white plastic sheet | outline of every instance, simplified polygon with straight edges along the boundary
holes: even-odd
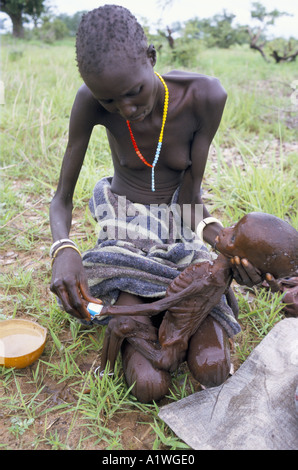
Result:
[[[177,435],[193,449],[202,450],[298,450],[298,414],[295,402],[295,393],[298,383],[298,318],[287,318],[278,323],[254,350],[234,375],[227,380],[223,385],[198,392],[184,399],[161,408],[159,416]]]

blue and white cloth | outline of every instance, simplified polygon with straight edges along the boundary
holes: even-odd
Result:
[[[82,257],[88,280],[90,291],[93,296],[102,300],[104,305],[113,305],[122,291],[154,301],[165,296],[166,291],[170,283],[190,264],[208,260],[212,261],[215,257],[188,227],[182,223],[178,202],[179,188],[174,192],[170,205],[145,205],[131,202],[124,197],[117,195],[111,191],[111,178],[103,178],[96,185],[89,205],[91,212],[99,227],[98,239],[94,248],[85,252]],[[219,305],[212,310],[211,314],[226,330],[230,338],[238,333],[241,329],[231,309],[227,304],[224,297]],[[109,318],[105,318],[100,321],[94,318],[94,323],[106,324]]]

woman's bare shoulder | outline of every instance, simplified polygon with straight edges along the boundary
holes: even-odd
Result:
[[[184,71],[174,70],[164,75],[165,78],[174,83],[176,83],[191,89],[195,92],[199,93],[199,96],[203,97],[221,96],[221,95],[225,97],[226,93],[219,79],[215,77],[192,72]]]
[[[99,124],[104,117],[105,113],[104,109],[94,97],[88,87],[83,83],[78,90],[73,104],[72,113],[75,117],[84,119],[88,118],[88,122],[89,121],[93,122],[93,124]]]
[[[75,104],[79,106],[95,107],[99,107],[99,102],[95,99],[90,90],[85,84],[82,84],[77,91],[74,103]]]

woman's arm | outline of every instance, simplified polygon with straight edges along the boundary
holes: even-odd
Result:
[[[100,112],[99,104],[95,101],[87,87],[83,85],[79,90],[75,99],[70,117],[68,142],[62,164],[57,190],[50,206],[50,220],[53,242],[64,239],[68,239],[72,221],[73,195],[83,162],[94,125],[98,123]],[[91,297],[88,292],[88,285],[80,255],[75,249],[68,247],[57,251],[53,264],[51,289],[61,300],[65,311],[78,318],[90,318],[86,308],[86,302],[82,299],[87,298],[92,301]],[[61,246],[58,242],[57,247]]]

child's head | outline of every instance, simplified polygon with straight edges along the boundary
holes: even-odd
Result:
[[[98,74],[103,71],[108,61],[126,58],[133,60],[144,59],[148,48],[147,39],[142,28],[130,11],[121,6],[115,5],[104,5],[85,14],[82,18],[77,32],[76,45],[76,51],[78,67],[83,79],[86,74]]]
[[[275,216],[264,213],[253,212],[246,215],[236,224],[231,227],[223,229],[217,238],[216,247],[220,252],[229,257],[239,256],[241,258],[245,258],[263,273],[269,273],[278,278],[290,275],[298,270],[298,232],[291,225]]]

